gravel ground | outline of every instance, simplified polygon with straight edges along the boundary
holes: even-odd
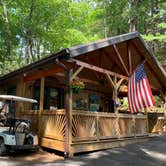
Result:
[[[150,140],[146,142],[136,144],[132,144],[122,148],[114,148],[109,150],[105,150],[91,153],[79,155],[69,160],[63,160],[63,157],[58,156],[53,153],[51,153],[44,151],[40,151],[36,153],[15,153],[5,157],[0,157],[0,164],[3,166],[39,166],[43,165],[50,166],[166,166],[166,135],[159,135],[161,136],[156,136],[152,138],[150,138]]]

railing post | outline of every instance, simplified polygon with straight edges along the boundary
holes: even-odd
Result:
[[[132,119],[133,127],[134,134],[134,138],[136,138],[136,116],[132,115]]]
[[[96,116],[96,133],[97,141],[101,140],[100,139],[100,135],[99,126],[99,115],[97,111]]]
[[[64,158],[68,158],[73,156],[72,149],[71,150],[72,138],[72,89],[70,87],[70,79],[72,75],[72,70],[67,70],[66,73],[66,79],[67,77],[66,84],[66,124],[65,139],[65,145]]]
[[[116,134],[119,140],[120,137],[120,123],[119,125],[120,121],[119,114],[118,112],[114,113],[116,114],[116,127],[115,125],[116,130]]]
[[[148,109],[146,107],[145,112],[146,118],[146,122],[147,134],[149,133],[149,128],[148,115]]]
[[[44,88],[45,84],[44,86],[45,82],[45,78],[43,77],[41,77],[40,90],[40,103],[39,107],[38,122],[38,134],[40,139],[41,137],[41,117],[43,112],[44,106]]]

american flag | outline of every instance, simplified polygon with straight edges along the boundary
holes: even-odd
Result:
[[[128,95],[129,109],[131,113],[138,112],[140,112],[142,109],[150,107],[154,105],[154,100],[150,86],[145,72],[144,65],[145,64],[142,64],[138,66],[132,75],[129,79],[128,84]]]

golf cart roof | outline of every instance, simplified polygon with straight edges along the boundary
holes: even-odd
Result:
[[[17,101],[28,102],[33,103],[37,103],[37,100],[26,98],[17,96],[9,95],[0,95],[0,100],[6,100]]]

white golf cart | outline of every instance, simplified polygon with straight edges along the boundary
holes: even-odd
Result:
[[[24,149],[32,150],[36,150],[39,148],[38,143],[38,136],[34,133],[30,131],[29,130],[30,126],[30,122],[29,120],[19,119],[15,117],[15,111],[13,111],[13,115],[11,117],[10,113],[5,110],[5,104],[7,101],[11,103],[14,102],[24,102],[37,103],[37,100],[15,96],[7,95],[0,95],[0,102],[1,100],[0,107],[0,156],[5,155],[10,151]]]

